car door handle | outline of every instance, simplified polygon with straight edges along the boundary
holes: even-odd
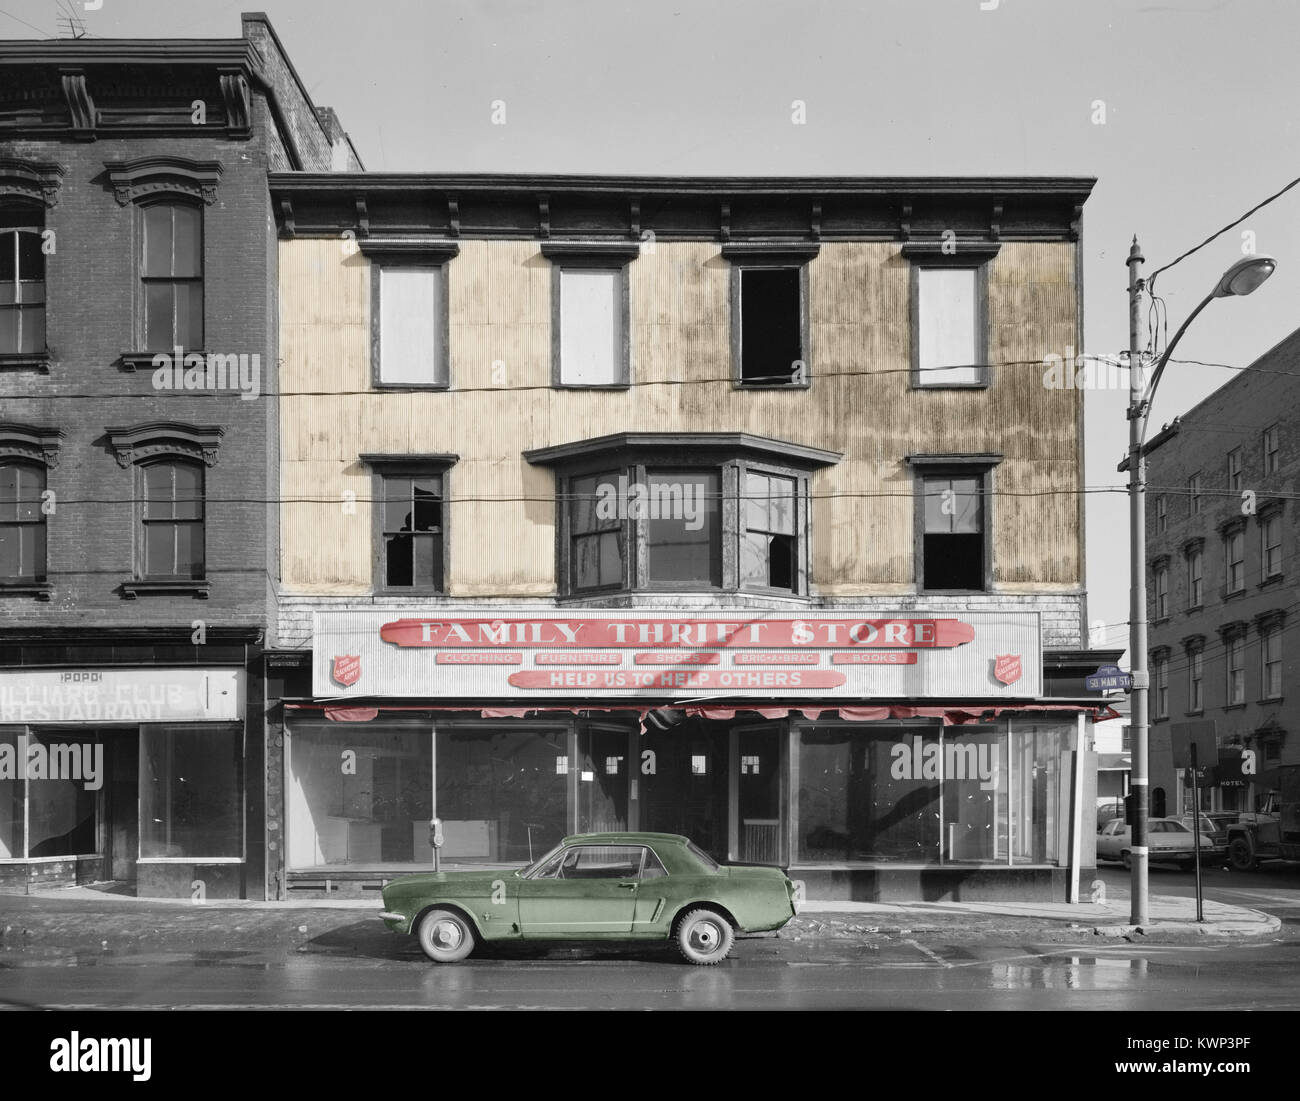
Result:
[[[636,882],[630,882],[628,883],[619,883],[618,886],[623,889],[635,889],[637,885]]]

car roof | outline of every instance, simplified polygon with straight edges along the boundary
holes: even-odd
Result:
[[[562,843],[635,844],[666,843],[680,845],[688,845],[688,838],[682,835],[650,832],[603,832],[571,835],[562,839]]]

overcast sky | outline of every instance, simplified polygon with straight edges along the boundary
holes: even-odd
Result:
[[[1185,5],[1106,0],[527,0],[267,0],[266,10],[316,104],[335,107],[369,170],[798,175],[1089,175],[1099,178],[1084,218],[1086,350],[1097,355],[1127,348],[1126,247],[1138,233],[1150,273],[1300,175],[1295,47],[1300,40],[1300,6],[1293,0],[1205,0]],[[1243,250],[1242,230],[1252,230],[1256,248],[1279,258],[1278,272],[1255,296],[1212,303],[1180,343],[1178,357],[1245,366],[1300,325],[1300,191],[1299,187],[1160,278],[1172,331]],[[66,34],[66,11],[77,12],[87,32],[102,37],[235,37],[244,5],[184,0],[104,0],[91,12],[83,0],[1,0],[0,34],[18,39]],[[1088,495],[1090,617],[1112,625],[1093,644],[1127,645],[1127,515],[1124,494]],[[1087,485],[1123,487],[1115,465],[1126,449],[1125,392],[1088,394]],[[1153,412],[1153,430],[1235,375],[1222,368],[1170,366]],[[806,124],[791,124],[794,100],[806,103]],[[493,101],[505,101],[506,126],[492,123]]]

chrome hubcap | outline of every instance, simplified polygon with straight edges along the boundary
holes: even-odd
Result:
[[[438,922],[434,927],[432,937],[433,945],[439,949],[450,950],[455,948],[461,943],[462,934],[458,925],[453,922],[444,920]]]
[[[695,925],[689,934],[689,941],[692,947],[698,951],[707,952],[715,948],[720,940],[720,931],[716,925],[710,922],[702,922]]]

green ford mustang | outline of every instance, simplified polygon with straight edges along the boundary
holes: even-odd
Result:
[[[416,936],[425,954],[436,962],[456,962],[468,956],[479,941],[546,940],[674,940],[683,956],[693,964],[714,964],[728,956],[737,931],[756,932],[780,929],[794,916],[794,885],[779,868],[763,866],[721,866],[684,836],[658,833],[602,833],[570,836],[531,866],[515,871],[442,872],[401,877],[384,886],[382,919],[391,930]]]

